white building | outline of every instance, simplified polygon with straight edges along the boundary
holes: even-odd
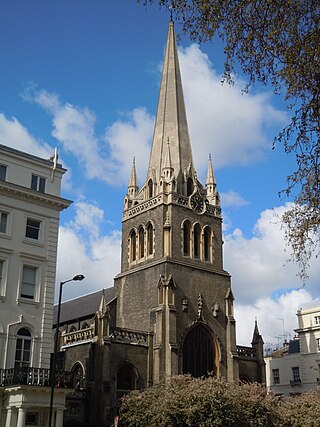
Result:
[[[315,307],[307,306],[297,312],[299,328],[294,331],[298,334],[296,338],[285,344],[283,348],[275,351],[265,358],[266,366],[266,379],[268,390],[273,392],[278,395],[292,395],[317,389],[320,385],[320,304]]]
[[[45,160],[0,144],[0,426],[11,427],[30,425],[43,426],[47,424],[50,390],[49,381],[50,354],[52,350],[52,331],[58,233],[60,211],[68,207],[71,202],[60,197],[62,175],[66,172],[57,161],[57,154],[51,160]],[[59,413],[57,418],[61,417],[64,406],[64,397],[58,393],[55,406]]]

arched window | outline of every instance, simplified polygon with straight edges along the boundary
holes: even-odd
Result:
[[[149,198],[153,197],[153,183],[152,179],[149,179],[148,184],[148,196]]]
[[[82,365],[78,362],[76,362],[73,366],[71,370],[73,386],[73,388],[80,389],[78,388],[83,388],[84,371]]]
[[[140,259],[144,257],[144,252],[145,244],[144,240],[145,236],[144,229],[143,227],[140,227],[138,235],[139,239],[139,257]]]
[[[136,375],[133,367],[128,363],[123,364],[118,371],[117,376],[117,399],[119,399],[125,394],[132,390],[136,389]]]
[[[185,221],[183,224],[183,254],[186,256],[190,256],[190,239],[191,225],[189,221]]]
[[[206,327],[200,324],[191,329],[189,333],[186,336],[183,343],[183,372],[184,374],[188,373],[195,377],[205,376],[209,373],[217,374],[217,371],[215,361],[215,355],[213,341]]]
[[[21,328],[17,333],[16,349],[15,356],[15,368],[23,367],[27,367],[30,365],[31,357],[31,342],[32,338],[31,333],[27,328]]]
[[[130,262],[132,262],[136,260],[136,234],[135,230],[132,230],[130,234]]]
[[[88,323],[86,322],[84,322],[82,326],[82,329],[88,329],[90,327]]]
[[[72,333],[70,332],[75,332],[77,329],[73,324],[70,328],[69,332]]]
[[[211,230],[209,227],[205,227],[203,235],[203,239],[204,259],[206,261],[210,261],[211,259]]]
[[[192,177],[191,179],[190,176],[187,180],[187,196],[190,196],[192,193],[194,188],[193,183]]]
[[[199,224],[195,224],[193,232],[193,249],[195,259],[200,257],[200,242],[201,228]]]
[[[154,241],[153,236],[154,238],[154,231],[153,227],[151,223],[149,223],[147,227],[147,255],[152,255],[153,253],[153,249]]]

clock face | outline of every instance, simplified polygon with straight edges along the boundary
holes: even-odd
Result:
[[[204,200],[200,194],[198,193],[196,193],[192,195],[190,199],[190,205],[194,212],[200,214],[204,212],[205,204]]]

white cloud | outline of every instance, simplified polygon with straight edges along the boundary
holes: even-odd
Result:
[[[269,94],[243,95],[241,89],[245,84],[241,82],[232,87],[220,83],[221,79],[214,70],[207,56],[195,44],[179,51],[185,97],[189,121],[191,140],[198,147],[194,152],[195,163],[200,176],[205,176],[207,165],[207,157],[205,153],[212,153],[215,168],[231,165],[245,165],[257,161],[263,157],[265,149],[270,145],[265,132],[266,126],[279,127],[284,121],[285,114],[271,106]],[[96,118],[94,113],[88,108],[60,102],[59,95],[42,90],[38,90],[34,84],[25,90],[24,98],[36,103],[52,115],[52,134],[62,145],[65,151],[72,154],[82,165],[88,179],[97,178],[109,184],[126,184],[128,180],[133,156],[135,156],[140,184],[145,180],[147,164],[154,123],[154,119],[145,108],[136,108],[129,112],[123,113],[119,119],[106,128],[105,135],[97,135],[95,131]]]
[[[104,213],[97,205],[86,202],[82,199],[74,204],[75,212],[74,220],[68,224],[60,228],[58,251],[57,278],[57,283],[72,277],[77,274],[85,274],[85,280],[81,282],[76,282],[64,287],[63,299],[65,300],[101,289],[113,286],[113,277],[120,272],[120,254],[121,232],[116,229],[107,235],[102,235],[100,231],[102,223],[104,220]],[[58,295],[58,289],[55,294]]]
[[[299,288],[302,284],[299,278],[296,276],[298,271],[295,264],[287,262],[289,255],[285,250],[286,249],[283,230],[282,231],[279,217],[290,207],[290,203],[286,205],[273,209],[267,209],[262,212],[254,227],[253,236],[248,238],[244,236],[241,230],[236,229],[231,233],[224,236],[225,245],[224,250],[224,263],[225,267],[233,277],[233,287],[236,299],[239,303],[254,304],[254,302],[265,295],[270,295],[278,289],[290,289]],[[308,290],[314,294],[317,290],[317,279],[320,275],[320,266],[316,259],[312,259],[309,272],[310,277],[306,285]]]
[[[273,209],[267,209],[262,212],[254,227],[253,236],[246,238],[238,228],[231,233],[224,235],[224,267],[232,276],[232,286],[235,299],[235,315],[237,323],[238,343],[247,344],[251,341],[254,323],[254,319],[257,317],[261,332],[265,341],[276,342],[275,335],[282,335],[282,324],[280,319],[284,319],[285,325],[285,330],[293,334],[293,329],[297,327],[295,314],[300,305],[318,297],[318,279],[320,275],[320,266],[317,259],[312,259],[310,265],[310,277],[304,288],[297,274],[297,265],[287,262],[288,254],[285,250],[284,234],[278,218],[289,208],[290,204]]]
[[[53,148],[48,144],[38,139],[34,138],[24,126],[14,117],[8,119],[4,114],[0,112],[0,144],[6,145],[19,150],[41,157],[45,158],[49,158],[53,153]]]
[[[153,119],[144,108],[137,108],[122,115],[120,119],[107,128],[104,136],[97,136],[95,130],[96,116],[91,110],[67,103],[61,103],[58,95],[44,90],[35,90],[33,86],[26,91],[25,98],[39,105],[52,115],[52,123],[53,127],[52,134],[62,145],[66,152],[73,155],[83,167],[87,178],[92,179],[97,178],[109,184],[118,185],[126,184],[128,181],[133,157],[137,156],[137,166],[146,168],[145,160],[148,156],[150,139],[152,135]]]
[[[110,148],[110,152],[112,161],[119,165],[119,175],[124,183],[127,184],[129,179],[129,174],[131,169],[133,156],[136,158],[136,165],[138,172],[138,178],[140,185],[145,181],[150,151],[150,144],[154,122],[154,118],[149,114],[145,108],[135,108],[132,112],[124,114],[121,119],[113,123],[110,127],[106,129],[105,136],[105,140]]]
[[[243,197],[231,189],[230,191],[220,193],[222,207],[229,207],[236,208],[247,205],[248,203]]]
[[[201,174],[205,173],[207,158],[203,153],[212,153],[213,160],[215,168],[232,165],[246,165],[260,160],[263,156],[266,149],[272,141],[268,140],[265,131],[266,125],[272,125],[274,129],[278,129],[284,122],[286,114],[274,108],[270,103],[271,94],[242,94],[241,90],[245,85],[242,81],[232,87],[227,84],[221,85],[221,76],[217,75],[206,54],[202,53],[197,45],[193,44],[189,47],[179,50],[179,54],[191,139],[198,149],[193,152],[196,166]],[[273,130],[275,135],[277,130]]]
[[[307,290],[302,289],[285,292],[275,299],[267,296],[259,298],[254,304],[239,304],[235,303],[235,316],[237,328],[237,344],[244,345],[249,345],[252,340],[255,319],[257,319],[260,334],[262,335],[265,344],[270,343],[277,345],[282,345],[284,339],[291,339],[295,334],[294,329],[298,328],[296,312],[304,304],[315,300]]]

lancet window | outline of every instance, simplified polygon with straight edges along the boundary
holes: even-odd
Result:
[[[149,179],[148,182],[148,196],[149,198],[153,197],[153,183],[152,179]]]
[[[183,224],[183,254],[186,256],[190,256],[190,242],[191,226],[190,222],[186,220]]]
[[[138,233],[139,247],[138,254],[139,252],[139,257],[140,259],[144,257],[145,245],[145,232],[143,227],[141,226],[139,229]]]
[[[204,260],[207,261],[211,261],[211,256],[212,244],[211,246],[212,234],[211,230],[209,227],[205,227],[204,229],[203,236],[203,252]]]
[[[193,182],[192,178],[189,177],[187,180],[187,196],[189,196],[193,193],[194,185],[193,187]]]
[[[199,224],[198,223],[194,225],[193,234],[193,249],[194,257],[196,258],[200,258],[200,248],[201,232],[201,228]]]
[[[154,248],[153,249],[154,243],[154,229],[152,223],[149,223],[147,226],[147,254],[148,256],[153,254]]]
[[[136,260],[136,238],[137,238],[135,230],[132,230],[130,234],[130,262],[132,262]]]

